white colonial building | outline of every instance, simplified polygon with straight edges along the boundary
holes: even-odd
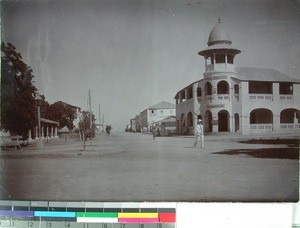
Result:
[[[159,103],[146,109],[140,113],[140,123],[141,129],[143,129],[147,131],[151,131],[153,123],[154,123],[161,120],[171,116],[175,114],[176,107],[175,104],[170,103],[165,101],[163,101]]]
[[[176,111],[177,133],[182,134],[188,130],[189,134],[194,134],[194,129],[197,122],[197,118],[202,118],[204,127],[206,132],[238,132],[243,134],[297,132],[300,131],[299,117],[300,101],[300,80],[292,78],[274,69],[267,69],[247,67],[235,69],[235,58],[241,51],[233,46],[230,37],[219,20],[217,24],[212,30],[208,39],[208,47],[197,54],[204,57],[205,63],[205,71],[202,79],[191,84],[176,93],[175,97],[176,101]]]

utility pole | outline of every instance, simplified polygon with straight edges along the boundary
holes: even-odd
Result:
[[[104,130],[104,113],[103,115],[102,121],[103,127],[103,132]]]
[[[88,91],[89,95],[89,105],[90,119],[90,129],[92,129],[92,117],[91,104],[91,95],[90,90]]]
[[[101,128],[102,130],[101,125],[101,117],[100,106],[100,102],[99,105],[99,129],[101,133]]]

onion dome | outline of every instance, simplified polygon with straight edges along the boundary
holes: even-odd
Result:
[[[232,42],[229,34],[222,24],[220,19],[219,17],[219,21],[211,31],[209,35],[208,42],[207,41],[208,47],[204,50],[201,51],[197,54],[204,56],[209,56],[214,54],[212,53],[222,52],[226,52],[226,53],[235,55],[240,53],[241,51],[231,46]]]
[[[229,33],[227,31],[224,27],[221,22],[221,21],[220,17],[219,20],[217,24],[215,26],[210,33],[207,44],[210,46],[216,44],[228,44],[230,45],[232,43],[230,37]]]

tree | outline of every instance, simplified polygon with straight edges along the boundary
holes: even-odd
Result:
[[[112,129],[111,125],[106,125],[106,132],[109,136]]]
[[[52,104],[45,108],[45,118],[59,122],[59,127],[60,129],[66,126],[67,126],[69,130],[72,130],[74,127],[73,122],[75,118],[75,111],[72,107],[72,106],[60,101],[59,101]]]
[[[9,131],[13,134],[23,135],[24,138],[27,138],[27,133],[32,127],[36,119],[34,110],[35,108],[35,102],[34,98],[37,90],[33,83],[34,74],[31,68],[27,64],[23,62],[21,54],[17,52],[15,47],[10,43],[1,43],[1,59],[2,63],[1,68],[1,130]]]
[[[90,112],[86,111],[83,111],[80,119],[79,126],[79,130],[81,135],[84,140],[87,138],[93,138],[95,135],[95,127],[96,129],[95,123],[95,119],[96,121],[94,114],[92,114],[92,125],[91,127],[90,118]]]

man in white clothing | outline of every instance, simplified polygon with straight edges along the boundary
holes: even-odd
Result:
[[[199,118],[198,123],[196,129],[196,135],[197,133],[195,144],[194,142],[194,147],[196,147],[196,146],[200,141],[201,143],[201,148],[205,147],[204,146],[204,132],[202,122],[201,118],[200,120]]]

